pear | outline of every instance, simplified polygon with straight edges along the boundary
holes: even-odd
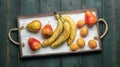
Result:
[[[39,50],[42,46],[40,41],[32,37],[28,39],[28,41],[30,48],[34,51]]]
[[[85,22],[88,26],[92,26],[97,22],[97,18],[92,12],[92,11],[87,10],[85,13]]]
[[[51,25],[49,23],[47,24],[42,28],[41,32],[44,38],[48,38],[49,37],[53,34],[53,30]]]
[[[41,28],[41,22],[38,20],[34,20],[28,24],[27,25],[26,27],[28,31],[35,33],[39,32],[39,31]]]

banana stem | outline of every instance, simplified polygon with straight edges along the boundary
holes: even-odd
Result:
[[[60,18],[59,14],[56,12],[54,12],[56,20],[59,20]]]
[[[61,14],[57,13],[58,12],[54,12],[55,16],[56,19],[59,20],[60,20],[64,23],[65,22]]]

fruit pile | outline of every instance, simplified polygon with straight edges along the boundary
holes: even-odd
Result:
[[[92,27],[95,23],[96,25],[97,20],[96,16],[90,11],[88,10],[86,11],[85,12],[85,20],[80,20],[82,19],[78,20],[78,23],[77,21],[76,26],[79,30],[81,27],[80,34],[81,38],[78,38],[76,42],[76,44],[74,44],[70,45],[70,49],[73,51],[76,51],[80,46],[80,48],[84,48],[85,46],[85,42],[84,37],[88,37],[87,36],[89,32],[89,27]],[[95,49],[97,46],[97,42],[94,40],[92,39],[88,41],[88,45],[91,49]]]
[[[43,27],[44,28],[41,28],[42,26],[42,22],[38,20],[34,20],[31,22],[27,24],[26,29],[30,32],[34,33],[38,33],[40,31],[43,37],[44,38],[46,39],[41,43],[38,39],[37,39],[33,37],[31,37],[28,39],[28,43],[31,49],[31,50],[35,51],[40,49],[42,47],[44,48],[49,46],[53,49],[60,46],[61,45],[65,42],[67,41],[67,43],[70,48],[70,50],[75,51],[79,48],[84,48],[85,44],[85,42],[84,37],[88,37],[87,36],[89,33],[89,27],[93,26],[97,21],[97,19],[95,15],[90,11],[86,10],[88,11],[85,11],[85,20],[81,20],[81,19],[75,24],[74,20],[69,16],[62,16],[60,15],[61,14],[55,13],[55,17],[57,21],[57,26],[55,30],[54,31],[52,27],[49,23],[44,26]],[[88,45],[91,49],[95,49],[97,46],[97,44],[95,40],[91,39],[90,41],[89,39]],[[77,28],[80,29],[80,39],[79,37],[76,41],[76,43],[73,43],[74,39],[75,41],[76,32]]]

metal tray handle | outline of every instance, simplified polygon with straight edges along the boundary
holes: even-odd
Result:
[[[13,28],[11,29],[10,29],[8,33],[8,37],[10,40],[11,41],[15,44],[19,46],[20,46],[20,43],[19,43],[12,39],[11,34],[11,32],[16,31],[18,31],[18,28]]]
[[[100,18],[99,17],[98,22],[102,21],[105,25],[105,29],[104,33],[100,36],[100,40],[101,39],[107,34],[108,30],[108,25],[106,21],[104,20],[106,19]]]

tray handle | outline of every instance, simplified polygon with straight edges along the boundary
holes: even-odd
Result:
[[[99,17],[98,22],[102,21],[105,25],[105,30],[104,32],[100,37],[101,40],[107,33],[108,31],[108,25],[105,19],[101,18],[100,19]]]
[[[15,44],[19,46],[20,46],[20,43],[15,41],[15,40],[12,39],[11,34],[13,31],[18,31],[18,28],[13,28],[9,30],[8,35],[9,40]],[[23,42],[21,45],[24,46]]]

